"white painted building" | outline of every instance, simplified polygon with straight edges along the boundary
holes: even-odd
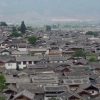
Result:
[[[17,65],[17,63],[16,62],[11,60],[11,61],[6,62],[5,64],[5,68],[8,69],[16,69]]]
[[[36,56],[27,56],[29,55],[25,56],[16,57],[16,61],[18,64],[19,68],[23,69],[24,68],[28,66],[26,65],[33,65],[37,63],[40,59],[40,57]]]

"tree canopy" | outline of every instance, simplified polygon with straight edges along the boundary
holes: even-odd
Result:
[[[16,31],[14,33],[13,31],[11,35],[10,33],[10,37],[21,37],[23,35],[21,34]]]
[[[36,37],[32,35],[33,36],[29,36],[28,39],[29,43],[33,45],[35,45],[37,38]]]
[[[3,74],[0,74],[0,89],[1,91],[6,88],[8,87],[5,85],[6,80]]]
[[[98,62],[98,59],[96,57],[92,57],[88,60],[91,62]]]
[[[86,57],[86,53],[85,52],[81,50],[78,50],[73,53],[73,57]]]
[[[50,25],[46,25],[46,31],[51,31],[51,26]]]
[[[26,27],[24,21],[22,21],[21,26],[21,30],[20,28],[21,32],[21,33],[25,33],[26,29]]]
[[[85,33],[87,34],[85,35],[91,35],[95,36],[95,37],[99,35],[99,33],[91,31],[89,31]]]
[[[13,26],[13,32],[16,32],[17,31],[16,27]]]
[[[18,65],[17,64],[16,70],[19,71],[20,71],[20,69]]]
[[[0,22],[0,26],[8,26],[6,22]]]
[[[0,97],[0,100],[5,100],[5,98],[4,97]]]

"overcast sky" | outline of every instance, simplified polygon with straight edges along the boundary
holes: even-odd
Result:
[[[39,19],[43,20],[47,19],[52,20],[64,20],[62,19],[71,20],[100,20],[100,0],[0,0],[0,20],[23,20],[41,20]]]

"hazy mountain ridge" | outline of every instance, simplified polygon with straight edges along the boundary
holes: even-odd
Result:
[[[35,0],[0,0],[0,20],[14,21],[21,20],[31,21],[32,20],[43,20],[60,21],[69,21],[88,20],[100,20],[100,6],[100,0],[69,0],[37,0],[39,1]]]

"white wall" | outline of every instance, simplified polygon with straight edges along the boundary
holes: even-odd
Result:
[[[4,52],[0,55],[10,55],[9,52]]]
[[[19,51],[27,51],[27,48],[18,48]]]
[[[49,51],[48,48],[45,54],[49,54]]]
[[[4,48],[9,44],[4,44],[2,45],[1,43],[0,48]]]
[[[5,68],[8,69],[16,69],[17,65],[16,63],[5,63]]]
[[[97,95],[98,93],[98,91],[94,90],[88,90],[90,94],[91,92],[91,95]]]
[[[27,60],[26,64],[23,64],[23,62],[20,63],[22,64],[18,64],[19,68],[23,69],[24,68],[29,64]],[[34,65],[34,62],[32,60],[32,65]]]

